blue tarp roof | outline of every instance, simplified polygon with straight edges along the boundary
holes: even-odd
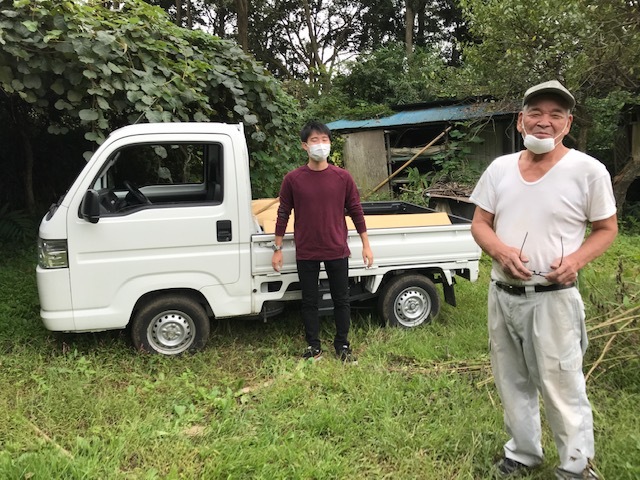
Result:
[[[457,121],[498,115],[506,115],[515,113],[515,111],[495,111],[496,105],[489,103],[477,103],[473,104],[441,106],[428,108],[407,110],[396,113],[390,116],[375,119],[359,120],[338,120],[327,124],[328,128],[333,131],[348,131],[368,129],[378,129],[423,124]]]

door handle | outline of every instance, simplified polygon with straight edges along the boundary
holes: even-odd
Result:
[[[228,242],[232,241],[232,224],[230,220],[218,220],[216,224],[217,236],[217,242]]]

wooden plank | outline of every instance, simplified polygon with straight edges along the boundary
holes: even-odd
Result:
[[[445,212],[435,212],[433,213],[407,214],[371,215],[365,215],[365,219],[368,229],[383,228],[414,227],[437,225],[447,225],[451,224],[449,217]],[[258,222],[265,233],[275,233],[275,227],[279,203],[275,202],[269,209],[255,215]],[[252,212],[258,212],[266,205],[275,200],[273,199],[260,199],[252,201]],[[294,212],[292,212],[286,230],[287,234],[293,232],[294,218]],[[350,217],[346,217],[347,226],[349,230],[355,230],[355,227]]]

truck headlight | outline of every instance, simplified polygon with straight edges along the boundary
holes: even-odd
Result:
[[[40,267],[45,269],[66,268],[68,267],[68,261],[67,240],[49,240],[38,238],[38,263]]]

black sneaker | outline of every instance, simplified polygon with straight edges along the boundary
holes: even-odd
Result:
[[[342,362],[349,363],[357,363],[357,359],[348,345],[344,345],[336,350],[336,355]]]
[[[318,360],[322,358],[323,351],[319,348],[311,347],[313,346],[308,346],[304,353],[303,352],[302,358],[306,360],[309,359]]]
[[[533,470],[533,467],[530,467],[515,460],[506,457],[495,464],[495,468],[498,478],[514,478],[529,472]]]

